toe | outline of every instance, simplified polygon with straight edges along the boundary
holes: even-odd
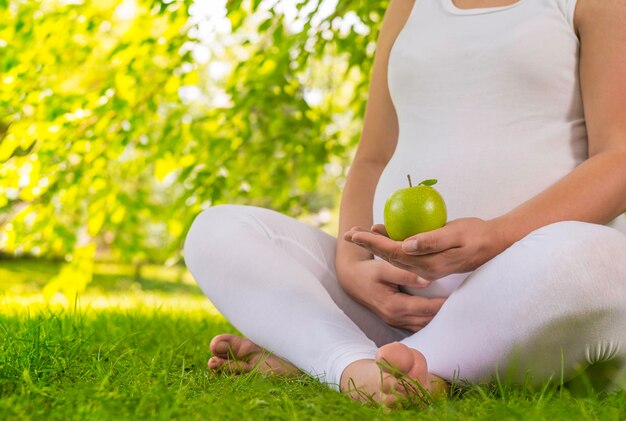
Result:
[[[414,362],[412,350],[405,345],[398,342],[394,342],[383,346],[378,351],[376,355],[376,361],[381,364],[385,372],[394,372],[391,368],[384,366],[388,364],[394,367],[393,368],[403,373],[407,373],[413,368]]]
[[[415,350],[411,349],[413,356],[413,365],[411,370],[407,374],[412,378],[418,380],[422,385],[426,386],[428,383],[428,372],[427,363],[426,359],[422,353]]]
[[[251,356],[260,354],[264,350],[249,339],[237,337],[237,339],[232,342],[231,347],[232,345],[234,355],[238,358],[243,359],[247,359]]]
[[[217,371],[222,373],[235,374],[240,374],[250,372],[251,368],[247,362],[236,360],[231,360],[223,358],[216,356],[212,356],[208,361],[207,365],[210,370]]]
[[[247,373],[251,371],[251,367],[247,362],[238,360],[226,360],[220,368],[220,372],[225,372],[231,374],[240,374]]]
[[[207,365],[209,369],[214,370],[218,370],[227,360],[217,356],[212,356],[208,361]]]
[[[398,342],[395,342],[381,347],[376,354],[376,361],[384,372],[390,373],[397,377],[408,377],[419,382],[422,385],[426,386],[428,373],[426,359],[421,353]]]
[[[393,376],[386,373],[383,373],[381,389],[381,392],[385,394],[393,394],[396,389],[398,383],[398,379],[397,379]]]
[[[210,344],[211,351],[214,355],[208,362],[208,368],[212,370],[224,371],[235,374],[247,373],[255,369],[262,373],[276,375],[294,377],[302,374],[298,368],[287,361],[280,358],[268,352],[257,345],[249,339],[230,334],[221,334],[213,338]]]
[[[236,335],[228,334],[222,334],[213,338],[210,345],[210,348],[214,355],[230,359],[247,359],[252,355],[261,351],[262,349],[257,345],[247,338],[243,338]]]
[[[396,406],[399,402],[399,398],[398,398],[397,394],[387,394],[386,396],[385,394],[381,400],[381,404],[386,407],[392,407]]]
[[[221,334],[216,336],[211,340],[210,345],[210,349],[213,354],[219,356],[223,358],[227,358],[229,354],[229,351],[232,347],[232,343],[241,338],[235,335],[229,334]]]

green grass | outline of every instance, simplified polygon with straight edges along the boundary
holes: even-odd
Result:
[[[242,376],[215,376],[206,370],[209,340],[214,334],[237,331],[218,314],[187,277],[167,276],[158,271],[137,282],[124,271],[103,270],[96,278],[79,302],[44,305],[32,298],[38,282],[30,271],[43,272],[34,265],[25,268],[22,262],[20,279],[22,295],[30,297],[31,307],[21,307],[15,293],[0,300],[0,419],[218,419],[409,419],[413,420],[432,419],[569,419],[622,420],[626,418],[626,393],[622,391],[606,395],[574,396],[569,389],[552,386],[537,390],[519,386],[488,385],[457,388],[452,397],[437,400],[430,406],[390,411],[358,404],[309,378],[290,380],[264,377],[256,373]],[[109,307],[96,300],[104,294],[108,297]],[[121,300],[124,295],[134,295],[133,300]],[[158,296],[169,304],[160,306]],[[0,262],[4,271],[11,266]]]

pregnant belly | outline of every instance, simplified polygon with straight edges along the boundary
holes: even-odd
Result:
[[[447,144],[432,142],[420,142],[423,144],[436,146],[421,148],[405,139],[399,140],[397,149],[382,173],[376,187],[373,205],[374,223],[384,223],[383,212],[386,199],[397,189],[408,187],[407,174],[410,174],[414,184],[426,179],[437,179],[436,189],[442,194],[448,208],[448,220],[464,217],[477,217],[488,219],[502,215],[544,190],[570,172],[578,164],[565,149],[562,154],[542,154],[541,150],[536,151],[530,150],[521,151],[517,148],[495,142],[490,145],[487,141],[480,147],[467,143]]]
[[[395,154],[383,171],[377,184],[373,204],[373,213],[374,223],[384,223],[383,211],[386,200],[397,189],[408,187],[407,173],[411,176],[414,185],[426,179],[438,179],[438,183],[433,187],[440,192],[446,203],[448,214],[448,220],[472,216],[487,219],[505,213],[517,205],[531,193],[529,188],[522,185],[523,174],[497,174],[499,168],[489,168],[473,162],[460,161],[448,158],[436,160],[431,158],[425,159],[409,155]]]
[[[565,150],[558,154],[543,154],[542,152],[506,150],[499,148],[469,150],[461,145],[455,148],[429,148],[420,153],[406,141],[400,142],[393,156],[383,171],[377,184],[373,202],[373,222],[384,224],[384,206],[387,199],[397,189],[408,187],[407,174],[410,174],[414,185],[425,179],[437,179],[438,183],[434,187],[443,195],[448,211],[448,221],[464,217],[494,218],[504,214],[543,191],[571,172],[577,164],[574,158]],[[626,234],[626,218],[623,214],[608,225]]]

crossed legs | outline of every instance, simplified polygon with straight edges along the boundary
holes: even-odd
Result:
[[[498,371],[517,367],[511,375],[515,381],[530,371],[537,381],[543,381],[560,370],[563,350],[565,375],[572,375],[583,365],[606,359],[626,359],[626,237],[609,227],[573,222],[557,223],[537,230],[471,274],[459,289],[453,293],[434,320],[423,330],[415,334],[388,326],[373,313],[349,297],[338,284],[334,268],[335,238],[315,228],[271,210],[249,206],[221,205],[205,210],[193,223],[185,243],[185,260],[189,269],[205,293],[228,320],[251,340],[251,344],[269,350],[277,361],[284,361],[338,389],[344,369],[361,360],[373,361],[388,352],[377,348],[396,341],[423,354],[432,373],[447,379],[457,376],[473,381],[488,379]],[[212,345],[213,352],[218,351],[219,338]],[[384,348],[391,353],[398,345]],[[237,344],[234,338],[223,342]]]

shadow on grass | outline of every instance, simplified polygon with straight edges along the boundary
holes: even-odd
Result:
[[[138,276],[136,266],[106,263],[96,263],[92,281],[87,287],[87,292],[109,292],[113,293],[138,290],[176,295],[203,296],[202,292],[183,267],[172,267],[144,266]],[[0,259],[0,290],[13,294],[40,292],[47,282],[61,270],[63,262],[34,259]]]
[[[140,290],[148,292],[157,292],[169,294],[185,294],[197,296],[202,296],[203,294],[199,287],[195,284],[189,284],[172,280],[154,279],[142,277],[136,280],[135,278],[121,275],[95,274],[93,279],[88,288],[97,289],[109,292],[122,292],[126,290]]]

